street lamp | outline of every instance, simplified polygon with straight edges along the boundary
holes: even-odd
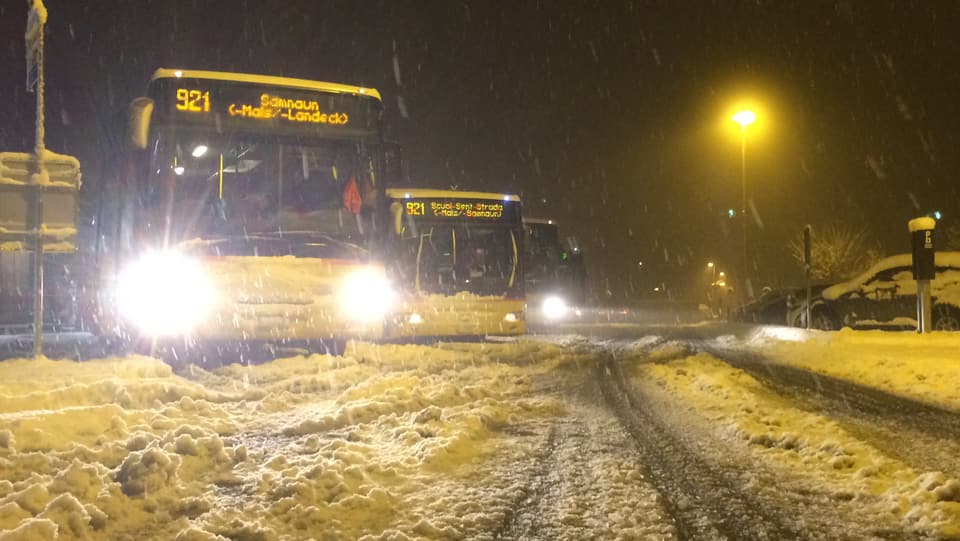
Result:
[[[707,267],[712,270],[712,282],[716,282],[716,268],[714,263],[712,262],[707,262]]]
[[[743,277],[747,285],[747,293],[749,294],[749,282],[747,266],[747,244],[746,201],[747,197],[746,186],[746,130],[748,126],[756,121],[756,116],[754,112],[750,110],[742,110],[733,115],[732,120],[741,125],[741,162],[742,168],[741,172],[742,196],[741,214],[743,243],[743,255],[742,259]]]

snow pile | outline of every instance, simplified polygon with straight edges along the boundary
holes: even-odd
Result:
[[[631,366],[632,376],[638,380],[651,381],[687,405],[696,415],[705,419],[717,436],[726,438],[748,455],[747,461],[763,463],[773,469],[780,485],[796,484],[789,491],[820,495],[836,502],[837,506],[850,505],[876,529],[891,531],[906,530],[941,538],[952,538],[960,533],[960,480],[950,478],[939,472],[921,472],[849,433],[830,417],[798,408],[789,398],[776,394],[748,374],[708,355],[702,353],[665,362],[636,362]],[[899,525],[890,523],[891,519],[899,521]]]
[[[0,364],[0,539],[110,539],[241,540],[469,538],[494,529],[507,516],[517,482],[511,469],[493,466],[531,460],[545,433],[539,428],[565,412],[560,400],[531,392],[552,372],[580,362],[586,352],[542,343],[520,342],[511,344],[450,344],[433,347],[351,344],[344,357],[313,355],[278,360],[261,366],[229,366],[212,370],[193,367],[180,376],[155,359],[135,357],[84,362],[16,360]],[[480,474],[503,480],[492,485]]]
[[[858,331],[847,329],[835,332],[804,331],[792,328],[791,337],[785,339],[779,330],[762,329],[749,338],[748,345],[776,361],[846,380],[943,407],[960,410],[960,366],[957,362],[957,353],[960,349],[960,333],[940,332],[921,334],[910,332]]]

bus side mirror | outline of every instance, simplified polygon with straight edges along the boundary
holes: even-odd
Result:
[[[152,99],[144,97],[138,97],[133,100],[128,109],[128,142],[133,148],[142,150],[147,148],[149,129],[155,102]]]
[[[390,213],[393,219],[394,232],[399,236],[402,232],[402,227],[403,207],[401,203],[397,202],[393,202],[390,206]]]

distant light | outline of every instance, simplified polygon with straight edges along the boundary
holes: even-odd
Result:
[[[552,220],[548,220],[548,224],[551,225],[553,224],[553,221]]]
[[[195,147],[192,152],[192,157],[199,158],[206,154],[209,148],[205,145],[201,144]]]
[[[183,175],[185,171],[185,167],[177,165],[173,168],[176,175]]]
[[[725,287],[726,286],[726,282],[723,280],[721,280],[716,283],[716,284],[721,287]]]
[[[942,215],[940,211],[935,211],[933,214],[934,219],[939,220],[941,219]]]
[[[543,314],[547,319],[554,320],[561,319],[566,316],[569,308],[565,300],[558,296],[552,295],[549,296],[543,301],[541,309]]]
[[[708,262],[707,265],[708,268],[714,268],[715,264],[712,262]]]
[[[180,78],[183,76],[183,72],[181,70],[178,70],[174,71],[174,76],[178,78]]]
[[[744,130],[747,126],[755,122],[756,116],[754,112],[749,110],[744,110],[736,113],[731,119],[740,124]]]
[[[409,199],[411,196],[411,194],[409,193],[405,193],[404,196],[405,198]]]
[[[721,271],[719,274],[719,275],[721,278],[725,277],[725,272]]]
[[[659,287],[655,287],[654,290],[654,292],[659,292],[660,290],[660,288]]]
[[[735,217],[736,213],[734,209],[730,208],[727,212],[728,217],[731,218]]]
[[[504,317],[504,321],[510,323],[511,323],[515,322],[519,320],[517,314],[510,312],[512,313],[507,313]]]

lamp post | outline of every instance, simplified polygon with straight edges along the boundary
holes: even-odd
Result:
[[[754,112],[750,110],[742,110],[733,115],[732,120],[741,125],[741,173],[742,195],[741,213],[743,244],[743,253],[742,258],[743,278],[747,286],[745,293],[749,295],[750,291],[747,265],[748,267],[747,249],[748,251],[747,237],[746,202],[747,198],[746,185],[746,130],[749,125],[755,122],[756,116]]]
[[[716,267],[714,263],[712,262],[708,262],[707,265],[708,268],[711,269],[712,273],[712,281],[710,282],[715,283],[716,281]]]

